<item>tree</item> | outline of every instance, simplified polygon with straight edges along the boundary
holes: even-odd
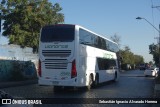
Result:
[[[120,42],[121,40],[120,39],[122,38],[115,33],[114,36],[112,36],[110,37],[112,41],[116,42],[119,46],[120,48]]]
[[[114,35],[110,37],[111,40],[118,44],[119,49],[120,47],[120,38],[121,40],[120,36],[119,36],[115,33]],[[121,69],[121,65],[122,57],[120,49],[116,54],[117,55],[118,63],[119,68]]]
[[[148,63],[151,65],[153,65],[153,62],[151,61]]]
[[[125,48],[120,50],[121,56],[123,58],[122,63],[122,69],[126,69],[126,65],[129,64],[132,66],[142,64],[140,63],[144,63],[144,58],[142,56],[138,55],[137,55],[132,52],[131,51],[129,46],[125,46]]]
[[[157,45],[153,43],[154,44],[150,44],[149,47],[149,53],[151,54],[155,54],[153,53],[158,52],[158,45]]]
[[[117,56],[121,58],[122,59],[121,62],[121,67],[122,69],[126,69],[126,65],[129,64],[133,66],[134,69],[135,65],[140,65],[138,64],[144,63],[144,58],[142,56],[134,54],[135,53],[131,52],[131,50],[129,46],[125,46],[124,49],[120,49],[118,53],[117,52]],[[121,41],[119,36],[116,34],[115,35],[111,37],[111,40],[117,43],[119,46],[120,48],[120,41]]]
[[[64,22],[64,15],[61,13],[60,12],[62,9],[58,3],[55,3],[54,5],[46,0],[2,0],[0,7],[0,8],[2,12],[1,17],[3,21],[4,19],[3,28],[4,30],[3,35],[9,37],[9,43],[12,44],[16,44],[21,46],[24,47],[26,46],[34,48],[34,51],[37,51],[38,47],[39,39],[39,33],[41,28],[46,25],[51,24],[55,24]]]
[[[124,50],[129,52],[131,50],[129,46],[125,46],[124,49]]]
[[[143,56],[138,55],[134,55],[134,62],[137,66],[138,65],[142,63],[144,63],[144,59]]]
[[[159,55],[160,55],[159,51],[158,47],[159,48],[158,44],[153,44],[155,43],[149,45],[149,53],[153,55],[153,59],[156,65],[158,66],[159,62]]]

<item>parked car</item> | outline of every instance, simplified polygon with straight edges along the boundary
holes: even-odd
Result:
[[[156,68],[149,68],[144,71],[144,75],[147,76],[153,76],[157,77],[158,75],[159,69],[155,67]]]

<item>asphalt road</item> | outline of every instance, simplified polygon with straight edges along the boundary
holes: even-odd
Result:
[[[37,84],[27,85],[23,86],[6,88],[2,89],[3,90],[8,93],[15,97],[32,98],[77,98],[122,98],[151,98],[153,97],[154,87],[154,77],[144,77],[143,71],[137,70],[133,70],[129,71],[123,72],[120,74],[120,78],[118,82],[112,82],[112,81],[104,83],[97,87],[92,89],[89,91],[85,91],[82,89],[70,89],[66,91],[54,92],[52,86],[38,86]],[[119,106],[124,107],[135,107],[133,106],[139,107],[149,107],[152,105],[144,104],[119,104],[121,105],[115,104],[70,104],[55,104],[53,105],[34,105],[35,107],[39,106],[44,107],[44,106],[48,107],[48,106],[52,107],[54,106],[59,107],[63,106],[67,107],[71,106],[80,107],[91,107],[89,106],[97,107],[101,106],[110,107],[115,107]]]

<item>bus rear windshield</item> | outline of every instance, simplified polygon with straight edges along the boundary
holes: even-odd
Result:
[[[41,41],[44,42],[52,42],[56,41],[65,42],[70,42],[74,40],[74,36],[75,32],[74,27],[75,29],[74,25],[54,25],[50,26],[46,26],[42,28],[41,37]]]

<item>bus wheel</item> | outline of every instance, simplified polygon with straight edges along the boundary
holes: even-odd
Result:
[[[116,71],[115,73],[113,82],[114,80],[115,82],[118,81],[118,76]]]
[[[89,77],[89,83],[87,87],[86,86],[87,90],[90,90],[93,83],[93,79],[91,75]]]
[[[95,87],[98,86],[99,82],[99,75],[97,73],[95,79],[93,86]]]

